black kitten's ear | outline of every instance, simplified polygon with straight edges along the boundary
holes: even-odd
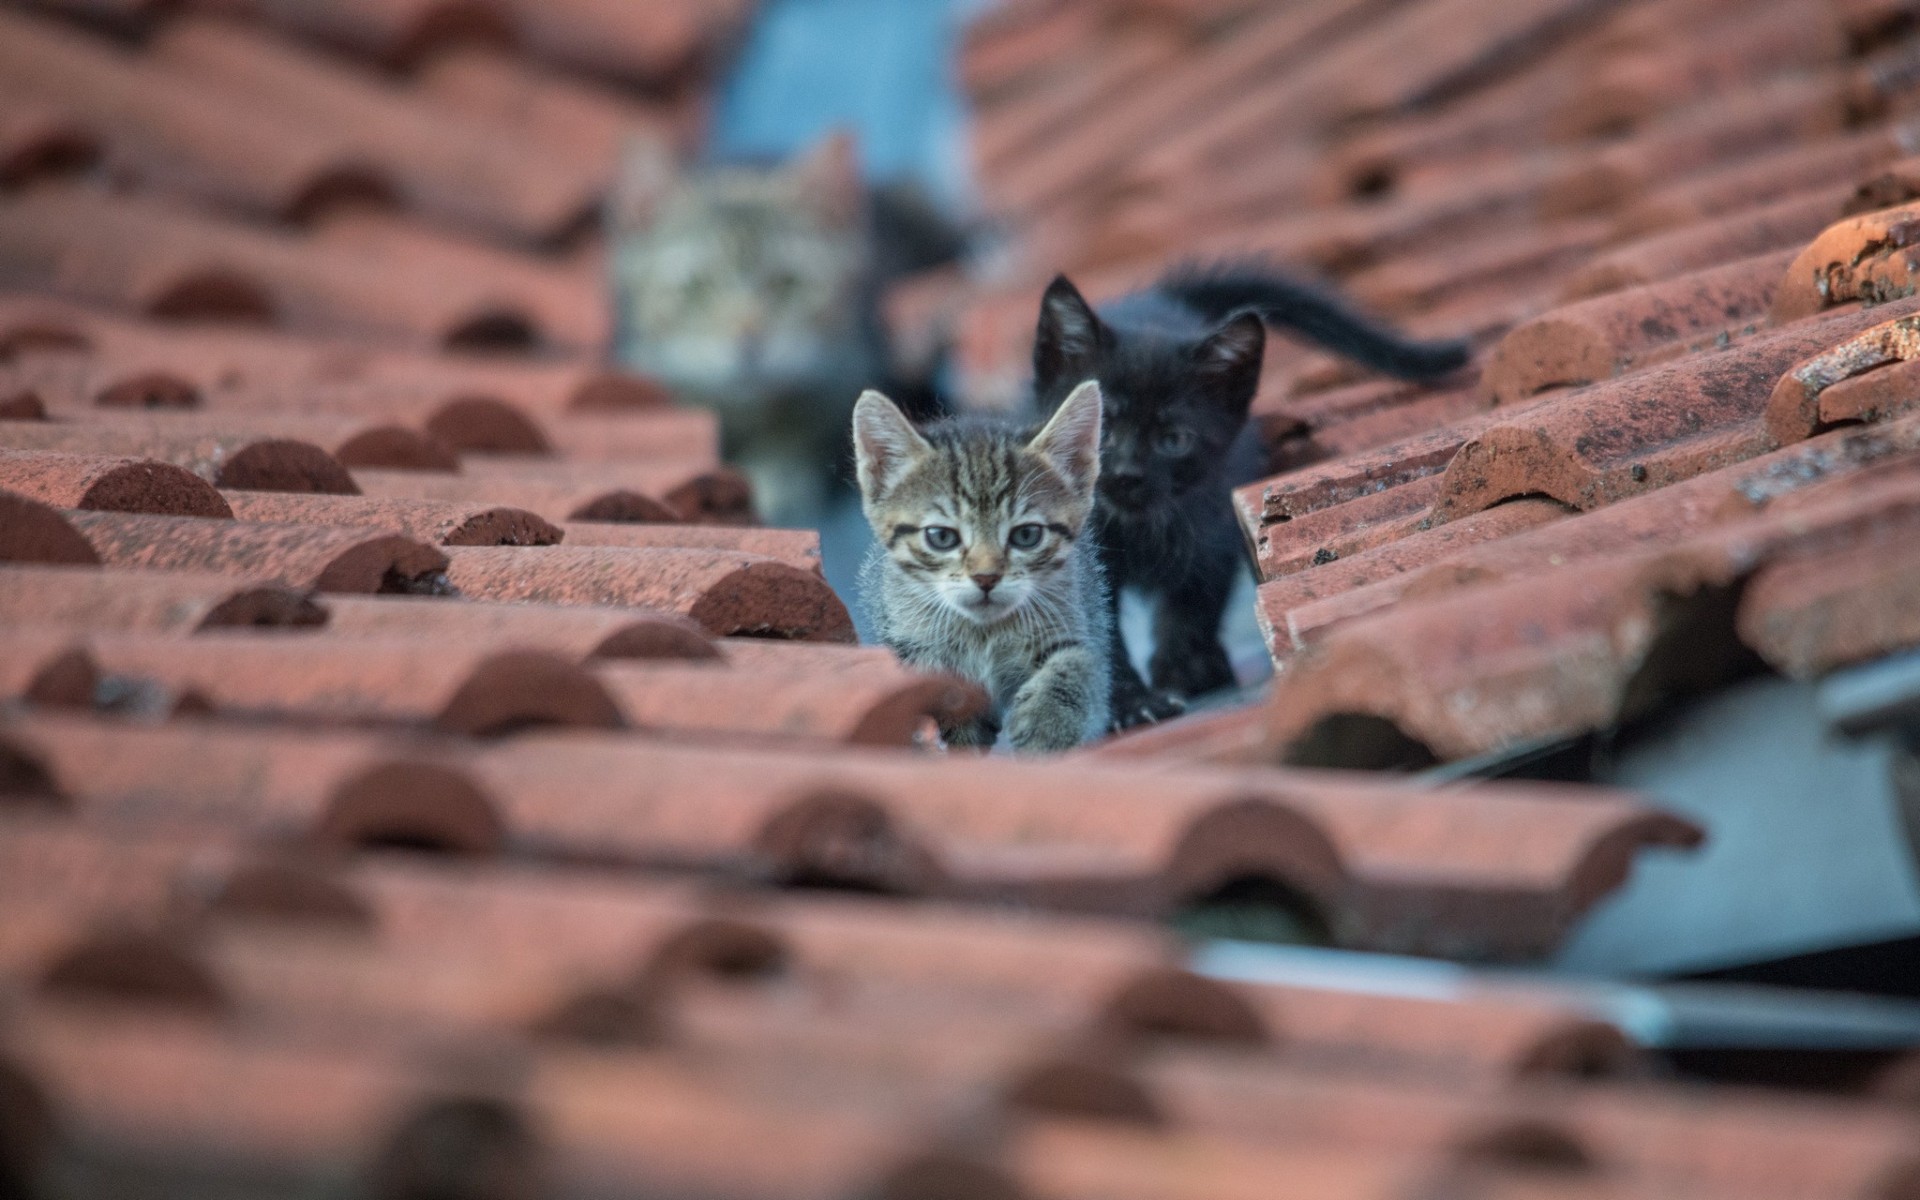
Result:
[[[1203,372],[1223,382],[1257,388],[1263,360],[1266,332],[1262,319],[1254,313],[1244,313],[1231,319],[1204,340],[1194,351],[1195,362]]]
[[[1062,381],[1080,381],[1095,375],[1104,334],[1102,323],[1074,285],[1063,274],[1055,277],[1043,296],[1035,339],[1034,364],[1036,385],[1041,392]]]

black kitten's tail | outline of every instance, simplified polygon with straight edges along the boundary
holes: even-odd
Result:
[[[1255,264],[1231,263],[1207,267],[1186,267],[1173,270],[1157,284],[1155,289],[1218,322],[1238,312],[1253,311],[1270,325],[1295,331],[1332,351],[1383,372],[1408,380],[1426,380],[1447,374],[1467,363],[1471,351],[1466,341],[1414,341],[1360,313],[1328,291]]]

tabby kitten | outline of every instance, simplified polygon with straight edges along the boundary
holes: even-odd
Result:
[[[630,150],[608,206],[611,275],[616,313],[614,355],[619,363],[660,380],[689,402],[713,409],[720,416],[724,452],[752,481],[763,515],[780,522],[803,520],[818,512],[843,449],[850,397],[880,378],[886,360],[876,318],[875,283],[867,197],[850,139],[836,135],[805,156],[785,165],[716,165],[683,172],[664,149],[643,141]]]
[[[683,170],[659,144],[642,140],[629,149],[607,207],[616,361],[665,382],[684,398],[719,413],[725,454],[752,478],[762,514],[779,523],[813,523],[832,488],[844,482],[848,398],[884,380],[915,416],[935,416],[942,408],[928,368],[902,378],[889,353],[878,299],[890,281],[965,258],[971,235],[910,180],[868,187],[862,179],[852,138],[836,133],[790,164],[734,163]]]
[[[1083,379],[1098,379],[1106,404],[1106,430],[1094,527],[1115,609],[1122,589],[1142,591],[1156,605],[1150,689],[1133,666],[1116,622],[1112,641],[1113,717],[1120,728],[1176,714],[1189,698],[1236,682],[1218,633],[1227,602],[1246,561],[1243,539],[1231,506],[1231,489],[1260,477],[1263,453],[1247,419],[1261,376],[1266,322],[1290,328],[1339,353],[1403,379],[1433,378],[1466,362],[1464,343],[1411,341],[1346,307],[1332,295],[1252,263],[1176,271],[1148,289],[1118,299],[1095,311],[1064,276],[1056,278],[1043,298],[1034,349],[1036,398],[1041,412],[1051,412]]]
[[[1110,622],[1097,555],[1084,539],[1099,471],[1101,395],[1090,381],[1067,395],[1042,429],[984,416],[956,418],[917,428],[887,397],[869,390],[858,399],[853,418],[856,465],[865,514],[879,541],[863,570],[864,591],[874,606],[879,638],[909,664],[959,674],[982,684],[994,701],[987,715],[940,730],[950,747],[991,747],[1003,726],[1016,751],[1062,751],[1103,733],[1108,726]]]

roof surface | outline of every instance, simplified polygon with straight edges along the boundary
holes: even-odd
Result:
[[[1804,679],[1920,642],[1920,300],[1914,299],[1916,45],[1896,0],[1009,0],[979,20],[963,56],[983,192],[1018,235],[1005,279],[916,281],[890,312],[951,329],[969,390],[988,402],[1016,387],[1038,288],[1059,268],[1110,294],[1181,255],[1255,249],[1319,270],[1413,330],[1474,338],[1473,367],[1430,389],[1377,381],[1302,348],[1275,352],[1258,408],[1274,474],[1238,494],[1278,677],[1263,703],[1149,728],[1051,762],[939,752],[931,722],[982,704],[978,689],[859,645],[810,532],[760,528],[709,416],[597,361],[606,323],[592,213],[628,136],[697,142],[710,81],[751,7],[694,0],[256,0],[235,4],[52,0],[0,7],[0,1166],[0,1194],[453,1197],[953,1197],[1906,1196],[1920,1194],[1912,1064],[1887,1072],[1880,1097],[1805,1097],[1661,1082],[1629,1030],[1542,986],[1466,982],[1429,996],[1207,977],[1169,925],[1255,889],[1287,940],[1483,963],[1542,960],[1650,854],[1683,853],[1714,833],[1624,789],[1512,781],[1434,786],[1377,768],[1456,759],[1613,724],[1751,665]]]

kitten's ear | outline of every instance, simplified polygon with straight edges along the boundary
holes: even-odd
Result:
[[[1226,396],[1241,409],[1254,402],[1254,394],[1260,391],[1260,362],[1267,349],[1267,328],[1254,313],[1241,313],[1236,318],[1213,331],[1194,351],[1194,362],[1202,374],[1220,386]]]
[[[1102,418],[1102,396],[1098,382],[1089,379],[1076,387],[1027,447],[1029,451],[1041,455],[1080,492],[1090,496],[1098,477]]]
[[[831,132],[789,168],[789,176],[802,199],[822,214],[831,225],[846,225],[862,220],[865,210],[865,191],[856,139],[850,131],[842,129]]]
[[[672,150],[662,138],[645,135],[636,135],[629,138],[622,151],[618,172],[609,192],[605,207],[607,230],[613,236],[648,229],[653,225],[663,204],[680,182],[680,170]]]
[[[872,497],[884,492],[896,483],[922,456],[931,452],[933,448],[892,401],[878,391],[867,390],[858,399],[852,416],[858,480],[863,494]]]
[[[1042,298],[1034,348],[1034,368],[1036,385],[1042,392],[1064,380],[1089,378],[1095,375],[1104,334],[1101,321],[1081,294],[1065,275],[1057,275]]]
[[[1266,336],[1265,324],[1257,314],[1243,313],[1228,321],[1206,338],[1194,351],[1194,358],[1202,371],[1217,378],[1232,380],[1251,379],[1256,385],[1261,370]]]

